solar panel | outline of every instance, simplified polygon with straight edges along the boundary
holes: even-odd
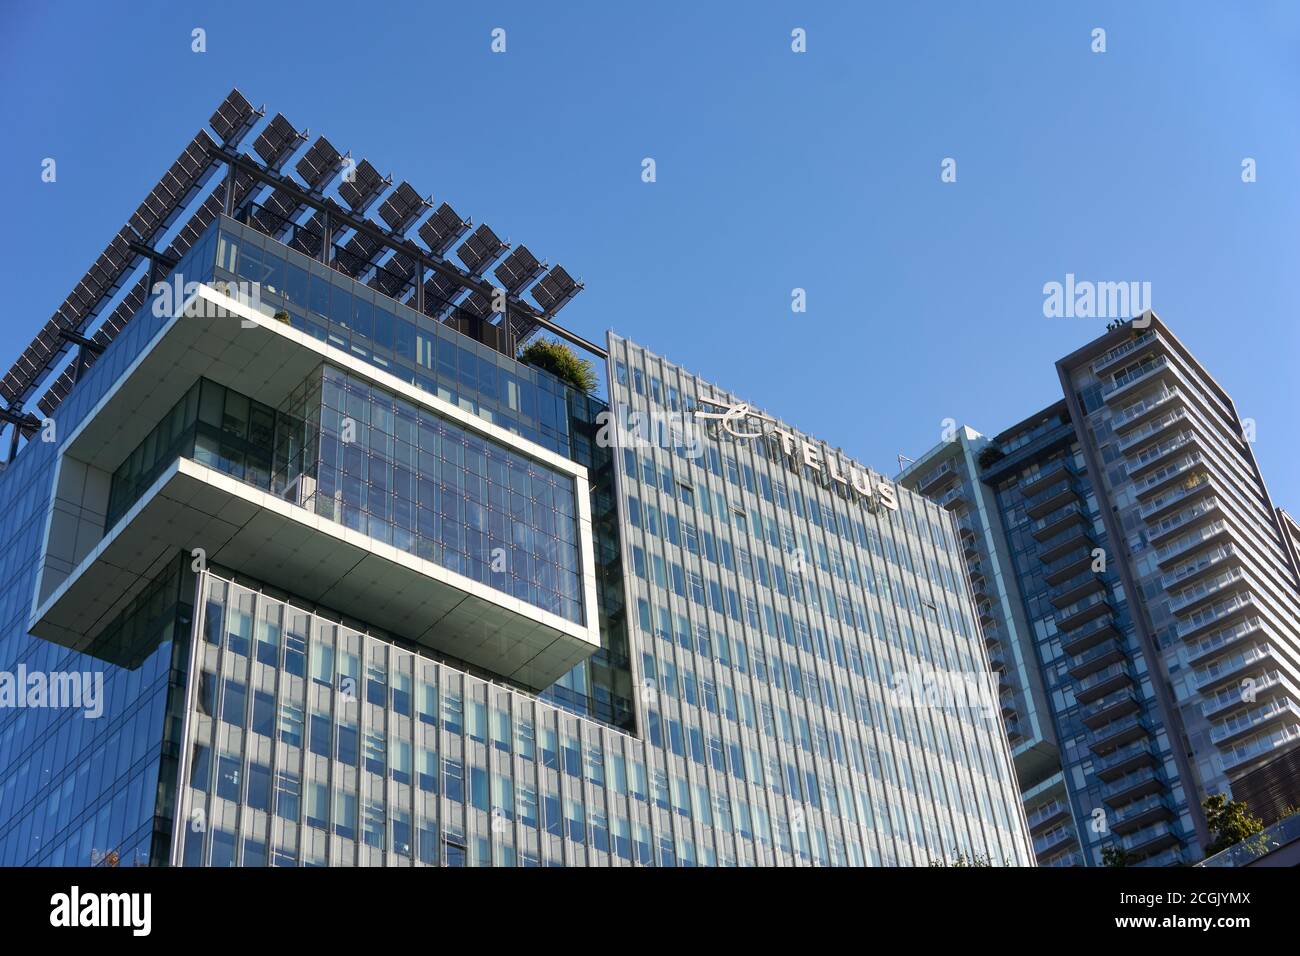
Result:
[[[435,256],[443,257],[450,248],[469,229],[469,223],[461,218],[445,201],[418,229],[418,234]]]
[[[511,251],[494,270],[494,274],[508,292],[516,296],[520,291],[544,272],[546,267],[523,244]]]
[[[464,241],[456,250],[456,255],[465,264],[471,275],[479,275],[508,248],[508,244],[502,242],[486,224],[481,224]]]
[[[224,145],[232,148],[237,147],[254,125],[261,112],[255,109],[237,89],[233,89],[209,120],[209,124],[217,133]]]
[[[339,193],[355,214],[361,215],[391,182],[380,175],[368,160],[363,159],[355,169],[352,181],[344,180],[339,186]]]
[[[278,172],[289,157],[306,137],[295,129],[282,113],[278,113],[262,130],[254,142],[253,148],[263,160],[267,168]]]
[[[493,314],[491,300],[476,290],[471,290],[458,306],[459,310],[470,314],[478,318],[488,318]]]
[[[151,243],[161,233],[170,227],[185,206],[206,184],[218,166],[214,156],[216,146],[205,131],[200,130],[156,185],[129,220],[129,224],[144,243]]]
[[[414,260],[409,256],[397,253],[377,268],[375,274],[367,284],[391,298],[397,298],[412,281],[415,264]]]
[[[494,278],[514,297],[527,289],[545,312],[552,315],[583,288],[558,265],[549,271],[524,245],[513,250],[484,224],[471,232],[471,225],[445,202],[421,221],[427,205],[407,181],[390,190],[391,182],[364,159],[337,191],[347,208],[322,195],[345,160],[325,137],[318,137],[299,157],[293,169],[329,212],[315,208],[307,224],[296,222],[314,202],[299,202],[296,182],[281,172],[307,139],[279,112],[259,130],[252,153],[243,155],[233,177],[218,184],[176,233],[163,259],[176,260],[189,252],[228,205],[238,215],[247,207],[246,221],[312,257],[319,257],[327,217],[332,219],[334,234],[348,236],[348,242],[333,249],[333,265],[395,298],[407,297],[415,282],[421,282],[424,311],[502,349],[499,326],[493,324],[492,296],[480,279],[495,263]],[[92,341],[107,346],[148,302],[150,269],[106,316],[101,313],[148,254],[142,247],[154,247],[206,187],[212,175],[254,129],[263,115],[235,88],[208,120],[217,140],[204,129],[192,139],[0,381],[0,395],[11,409],[21,409],[43,383],[46,387],[37,404],[48,413],[57,407],[75,384],[76,363],[50,375],[74,344],[61,332],[81,332],[99,317]],[[413,248],[400,241],[371,236],[359,218],[382,197],[375,229],[400,236],[418,225],[419,238],[439,261],[454,248],[469,274],[447,261],[426,277]],[[537,314],[515,298],[510,324],[526,335],[537,327]],[[84,345],[78,364],[83,369],[96,361],[92,346]],[[234,195],[226,203],[227,186],[233,181]]]
[[[324,136],[320,136],[309,148],[298,162],[295,168],[302,179],[312,191],[321,191],[339,170],[342,164],[342,157]]]
[[[367,234],[355,233],[343,247],[335,250],[335,267],[354,278],[360,277],[381,253],[384,247],[380,242]]]
[[[408,182],[404,181],[384,200],[377,213],[389,226],[392,231],[399,234],[404,233],[426,205],[431,205],[431,201],[424,200]]]
[[[459,283],[441,273],[435,271],[425,283],[425,313],[432,316],[438,314],[453,304],[454,300],[464,287]]]
[[[547,315],[553,315],[583,288],[574,281],[563,267],[557,264],[536,283],[531,290],[531,295]]]

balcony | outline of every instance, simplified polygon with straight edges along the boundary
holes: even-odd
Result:
[[[1140,739],[1132,743],[1117,749],[1094,761],[1093,769],[1095,774],[1104,781],[1114,781],[1144,766],[1152,766],[1158,762],[1151,743],[1149,739]]]
[[[1171,385],[1177,381],[1176,373],[1168,359],[1164,355],[1154,357],[1137,368],[1116,376],[1110,385],[1103,387],[1102,398],[1107,404],[1114,405],[1140,389],[1144,384],[1162,380]]]
[[[1241,559],[1241,555],[1235,544],[1229,543],[1198,555],[1193,561],[1176,567],[1161,576],[1161,586],[1167,591],[1189,584],[1222,568],[1237,564]]]
[[[1135,692],[1130,687],[1126,687],[1085,705],[1080,713],[1083,723],[1091,729],[1095,729],[1122,716],[1137,712],[1140,708],[1140,703]]]
[[[1048,463],[1037,471],[1023,478],[1019,483],[1017,487],[1023,497],[1028,498],[1036,494],[1049,483],[1055,480],[1068,479],[1075,474],[1073,466],[1069,459],[1063,458]]]
[[[1158,548],[1155,555],[1157,564],[1163,568],[1167,568],[1199,549],[1211,543],[1219,542],[1227,538],[1230,533],[1227,523],[1221,519],[1192,530]]]
[[[1169,607],[1171,613],[1177,615],[1189,612],[1214,599],[1227,589],[1234,588],[1245,580],[1245,570],[1239,566],[1226,569],[1214,577],[1201,580],[1195,584],[1182,590],[1171,596]]]
[[[1092,363],[1091,367],[1094,374],[1100,376],[1103,370],[1113,366],[1115,362],[1128,356],[1135,358],[1141,353],[1159,342],[1153,330],[1146,330],[1120,345],[1108,351]]]
[[[1216,495],[1211,495],[1192,503],[1190,507],[1161,519],[1156,523],[1152,523],[1148,533],[1149,542],[1154,546],[1159,546],[1161,542],[1168,541],[1172,536],[1182,533],[1188,533],[1214,520],[1223,518],[1222,502]]]
[[[1208,464],[1202,451],[1193,451],[1180,458],[1139,479],[1134,481],[1135,491],[1139,498],[1147,500],[1156,493],[1169,488],[1177,482],[1188,481],[1195,475],[1208,470]]]
[[[1243,771],[1249,765],[1253,764],[1282,750],[1290,749],[1300,741],[1300,723],[1290,723],[1281,726],[1259,737],[1248,739],[1229,749],[1221,751],[1224,772]]]
[[[946,509],[951,511],[966,500],[964,486],[958,485],[934,499],[935,503]]]
[[[1134,480],[1153,471],[1162,464],[1167,462],[1171,456],[1193,449],[1202,450],[1201,439],[1195,431],[1184,430],[1154,446],[1144,448],[1137,454],[1130,454],[1125,464],[1125,470],[1129,477]]]
[[[1119,638],[1119,632],[1110,616],[1097,618],[1075,630],[1060,635],[1063,652],[1069,655],[1075,655],[1110,638]]]
[[[997,619],[996,613],[990,601],[977,606],[977,611],[980,622],[987,625],[995,623]]]
[[[1180,843],[1180,838],[1169,821],[1160,821],[1121,837],[1119,843],[1124,850],[1131,853],[1143,855],[1154,854],[1160,850]]]
[[[1119,641],[1114,639],[1108,639],[1078,655],[1070,658],[1068,669],[1071,676],[1077,679],[1084,677],[1108,665],[1126,659],[1126,653]]]
[[[1300,718],[1300,707],[1289,699],[1281,698],[1262,703],[1213,725],[1210,734],[1210,741],[1216,745],[1228,744],[1256,732],[1288,719],[1294,722]]]
[[[1176,634],[1185,641],[1202,636],[1217,625],[1224,624],[1237,620],[1258,609],[1255,599],[1250,593],[1243,591],[1232,595],[1208,607],[1197,610],[1187,619],[1178,623],[1175,628]]]
[[[1050,484],[1037,493],[1025,500],[1025,511],[1030,518],[1037,518],[1048,514],[1071,502],[1079,500],[1073,481],[1069,478]]]
[[[1169,412],[1154,419],[1122,436],[1117,443],[1117,450],[1122,454],[1138,445],[1159,435],[1165,431],[1172,425],[1189,420],[1187,411],[1183,408],[1175,408]]]
[[[1177,386],[1161,390],[1146,398],[1129,406],[1114,414],[1111,419],[1112,430],[1118,434],[1143,422],[1162,411],[1172,407],[1181,401],[1181,395]]]
[[[1216,660],[1208,666],[1193,671],[1193,685],[1202,692],[1218,687],[1225,683],[1234,681],[1258,664],[1275,659],[1272,647],[1267,644],[1256,644],[1224,658]]]
[[[1089,749],[1098,754],[1107,753],[1116,747],[1133,740],[1150,735],[1150,727],[1140,713],[1133,713],[1118,719],[1095,727],[1089,737]]]
[[[1065,530],[1069,523],[1082,524],[1087,522],[1088,516],[1082,504],[1078,501],[1074,501],[1033,521],[1030,527],[1031,533],[1040,543]]]
[[[1026,812],[1027,822],[1031,833],[1036,833],[1055,823],[1070,818],[1070,810],[1068,804],[1064,801],[1057,799],[1049,803],[1038,806]]]
[[[1187,863],[1184,851],[1181,846],[1175,845],[1163,851],[1144,858],[1140,862],[1141,866],[1157,868],[1180,866]]]
[[[1059,609],[1073,604],[1083,599],[1088,595],[1103,589],[1105,585],[1101,577],[1090,568],[1052,587],[1048,590],[1048,596],[1053,606]]]
[[[1208,474],[1202,472],[1195,474],[1186,482],[1170,489],[1158,496],[1142,504],[1139,508],[1139,515],[1143,520],[1150,521],[1166,513],[1179,505],[1213,489],[1213,485]]]
[[[1143,796],[1165,790],[1165,785],[1158,775],[1156,768],[1149,766],[1141,768],[1105,784],[1100,791],[1101,799],[1111,807],[1116,808]]]
[[[1092,549],[1087,547],[1079,547],[1047,563],[1043,571],[1045,581],[1050,585],[1055,585],[1091,567],[1094,557]]]
[[[1066,825],[1047,831],[1041,835],[1033,838],[1033,844],[1036,855],[1046,855],[1057,852],[1068,844],[1077,841],[1073,827]]]
[[[1152,793],[1147,796],[1124,805],[1119,809],[1113,812],[1110,818],[1110,827],[1118,836],[1133,832],[1160,820],[1168,820],[1173,818],[1174,814],[1167,797],[1159,793]]]
[[[1042,539],[1037,553],[1041,561],[1050,562],[1080,547],[1087,548],[1090,552],[1095,543],[1090,533],[1091,525],[1085,522],[1070,522],[1061,532]]]
[[[979,553],[978,546],[978,539],[973,529],[964,524],[959,526],[959,538],[961,542],[964,557],[968,559],[977,557]]]
[[[1070,630],[1076,628],[1089,621],[1104,614],[1108,614],[1113,610],[1107,600],[1103,591],[1097,591],[1078,601],[1063,608],[1058,609],[1055,615],[1057,627],[1061,630]]]
[[[1208,634],[1187,648],[1187,662],[1194,666],[1201,664],[1214,657],[1224,654],[1235,646],[1265,635],[1263,620],[1256,616],[1219,629]]]
[[[1083,704],[1100,699],[1122,688],[1132,686],[1133,680],[1126,662],[1117,662],[1087,676],[1078,682],[1075,692],[1076,701]]]
[[[1254,701],[1248,701],[1244,699],[1241,687],[1235,685],[1223,688],[1210,695],[1205,695],[1201,703],[1201,711],[1203,716],[1210,720],[1219,719],[1224,714],[1252,703],[1258,704],[1271,699],[1292,695],[1289,685],[1279,670],[1270,671],[1265,670],[1248,675],[1254,683],[1250,687]]]
[[[952,459],[942,462],[942,463],[918,479],[915,486],[917,491],[923,495],[929,497],[960,477],[961,473]]]

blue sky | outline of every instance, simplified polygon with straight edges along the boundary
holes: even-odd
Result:
[[[947,417],[992,434],[1060,397],[1053,361],[1103,331],[1105,319],[1044,318],[1043,283],[1079,278],[1150,281],[1154,307],[1257,423],[1257,453],[1276,502],[1300,511],[1300,477],[1295,466],[1300,129],[1300,4],[1101,3],[691,4],[343,4],[185,3],[13,3],[0,4],[0,191],[8,227],[0,232],[0,273],[7,291],[0,364],[10,364],[231,86],[441,201],[584,279],[587,289],[562,314],[563,323],[593,339],[613,328],[891,474],[899,451],[915,456],[935,443]],[[42,158],[57,159],[57,183],[40,182]],[[792,28],[806,29],[808,53],[790,52]],[[506,29],[507,53],[490,53],[492,28]],[[190,52],[192,28],[207,30],[207,53]],[[944,157],[957,159],[957,182],[939,181]],[[1242,158],[1256,159],[1258,182],[1241,182]],[[807,313],[790,312],[793,288],[806,289]],[[658,182],[641,182],[642,158],[655,158]],[[1090,51],[1093,27],[1106,29],[1106,53]]]

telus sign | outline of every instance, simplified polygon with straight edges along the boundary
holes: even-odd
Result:
[[[895,488],[891,483],[849,463],[845,465],[835,453],[817,443],[808,441],[777,426],[776,420],[751,408],[747,403],[728,404],[701,399],[702,403],[715,407],[718,411],[695,410],[696,419],[716,422],[727,435],[742,441],[757,438],[777,439],[788,464],[797,469],[804,465],[822,478],[824,484],[842,487],[846,493],[850,490],[873,506],[878,504],[897,512],[898,502]]]

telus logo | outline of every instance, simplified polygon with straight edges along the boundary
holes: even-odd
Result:
[[[151,893],[80,893],[79,887],[74,885],[69,892],[52,895],[50,922],[53,927],[131,927],[134,936],[149,936],[151,929]]]

